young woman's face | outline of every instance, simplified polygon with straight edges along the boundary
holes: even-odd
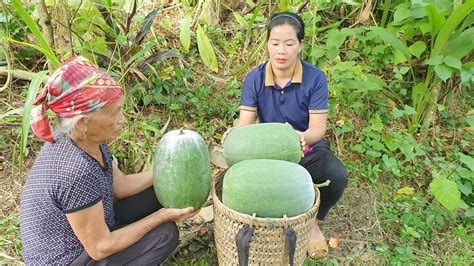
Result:
[[[299,42],[296,31],[292,25],[286,24],[276,26],[270,31],[270,35],[267,43],[267,47],[271,64],[272,64],[272,67],[281,70],[286,70],[294,66],[295,63],[298,58],[298,54],[302,47],[302,43]]]

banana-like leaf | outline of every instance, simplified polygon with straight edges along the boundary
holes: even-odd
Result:
[[[139,69],[140,71],[144,71],[149,65],[153,65],[155,63],[159,61],[162,61],[169,58],[177,57],[181,57],[181,54],[175,51],[171,50],[166,50],[168,51],[164,51],[157,53],[156,53],[150,56],[146,59],[142,61],[139,65]]]
[[[431,36],[436,36],[441,28],[444,26],[445,22],[445,18],[443,14],[437,10],[435,3],[430,5],[426,6],[425,9],[427,13],[428,18],[430,22],[431,28]]]
[[[197,31],[197,36],[198,48],[200,56],[206,66],[212,70],[216,72],[218,71],[218,61],[211,43],[208,37],[204,31],[202,30],[200,26],[198,26]]]
[[[114,31],[116,35],[118,35],[120,34],[120,30],[118,26],[113,22],[112,17],[107,8],[100,4],[97,5],[97,6],[103,18],[108,26]],[[111,36],[107,36],[107,39],[111,38]],[[107,31],[106,34],[108,34]]]
[[[410,52],[406,45],[401,41],[397,38],[395,34],[391,33],[384,28],[378,27],[370,27],[371,30],[382,39],[385,43],[389,44],[395,49],[399,51],[404,56],[406,60],[410,60],[411,56]]]
[[[12,0],[11,4],[19,15],[23,22],[24,22],[35,37],[41,49],[37,49],[38,46],[29,45],[38,50],[44,54],[50,61],[54,67],[59,67],[61,63],[48,43],[45,39],[39,28],[35,22],[32,18],[26,11],[20,1],[21,0]],[[17,42],[20,43],[22,42]]]
[[[188,53],[189,51],[190,46],[191,30],[190,28],[191,24],[191,20],[192,20],[190,16],[186,16],[183,20],[180,31],[180,41],[183,47],[185,52]]]
[[[33,102],[36,96],[38,90],[42,84],[43,80],[47,73],[47,71],[42,71],[37,73],[36,73],[31,82],[29,86],[26,100],[24,106],[22,120],[22,125],[20,145],[20,149],[19,168],[23,170],[23,158],[25,154],[26,147],[28,135],[30,130],[30,116]]]
[[[135,45],[139,45],[142,43],[146,36],[149,32],[156,16],[159,10],[159,8],[157,8],[152,11],[145,17],[145,21],[141,28],[137,34],[135,40]]]
[[[446,55],[449,55],[454,57],[460,59],[472,52],[474,48],[474,28],[469,28],[457,36],[458,37],[451,38],[447,44],[446,49]]]
[[[236,20],[240,26],[244,27],[248,27],[248,22],[237,12],[233,12],[233,14]]]
[[[452,34],[459,25],[469,13],[473,10],[474,6],[474,0],[468,0],[463,4],[450,15],[441,29],[439,33],[436,38],[433,49],[430,56],[431,58],[440,54],[446,46],[447,43]]]

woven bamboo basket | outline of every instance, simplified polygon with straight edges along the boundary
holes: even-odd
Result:
[[[284,228],[292,227],[296,234],[296,246],[294,256],[294,265],[302,265],[306,257],[306,247],[308,243],[311,228],[314,224],[320,201],[319,189],[315,188],[316,199],[312,208],[307,212],[294,217],[274,218],[261,218],[237,212],[223,205],[221,201],[222,183],[225,172],[221,172],[213,178],[212,187],[212,198],[214,213],[214,234],[219,265],[239,265],[238,255],[235,238],[240,229],[246,225],[255,228],[249,244],[248,265],[290,265],[287,245],[283,231]]]

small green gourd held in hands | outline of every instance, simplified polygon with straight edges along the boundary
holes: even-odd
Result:
[[[155,192],[158,199],[162,206],[168,208],[177,208],[194,207],[195,210],[199,209],[206,201],[210,192],[211,174],[211,169],[209,155],[207,146],[202,137],[197,133],[193,131],[180,129],[171,131],[165,134],[161,139],[156,147],[153,168],[153,173],[154,179],[153,183]]]

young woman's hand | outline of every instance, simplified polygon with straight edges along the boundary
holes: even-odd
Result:
[[[304,157],[304,152],[307,146],[306,143],[304,136],[304,133],[299,131],[295,129],[294,129],[297,134],[298,132],[298,134],[300,138],[302,154],[301,157]],[[290,124],[286,122],[285,124],[290,127],[293,128]]]
[[[184,221],[196,215],[199,211],[199,210],[193,211],[195,210],[191,207],[186,207],[188,208],[177,209],[179,208],[163,208],[157,211],[157,215],[158,214],[163,217],[166,221]]]

